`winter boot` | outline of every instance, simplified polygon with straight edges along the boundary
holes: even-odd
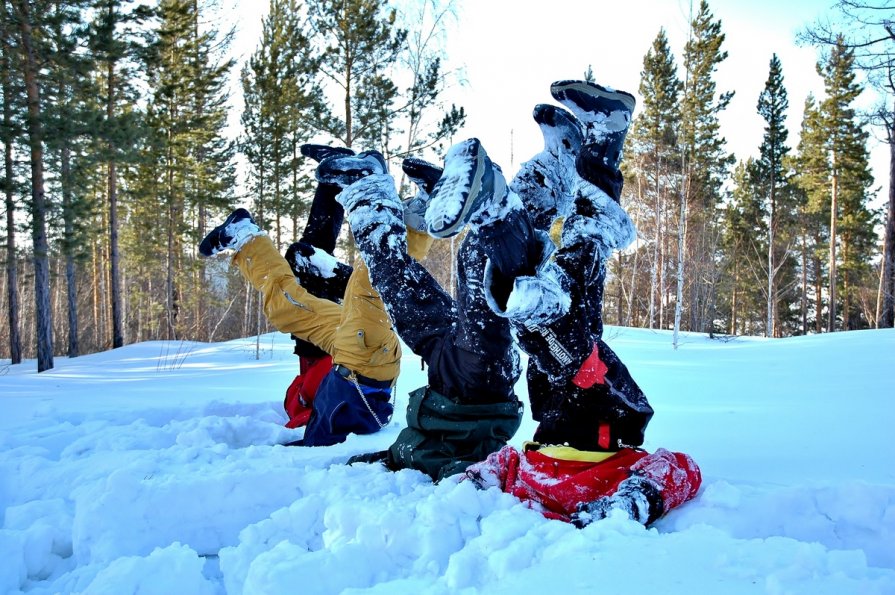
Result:
[[[583,136],[582,127],[575,117],[564,109],[548,104],[539,104],[534,108],[533,115],[541,130],[544,140],[544,149],[522,165],[511,183],[511,189],[519,195],[535,227],[540,230],[548,230],[555,218],[567,216],[571,211],[576,158],[581,147]]]
[[[304,144],[300,146],[300,151],[303,156],[308,157],[319,163],[329,157],[336,155],[346,156],[356,154],[352,149],[318,144]]]
[[[404,159],[402,163],[402,168],[404,172],[412,182],[418,186],[419,190],[430,196],[436,184],[441,177],[444,169],[420,158],[409,157]]]
[[[584,81],[559,81],[552,85],[551,92],[554,97],[572,110],[585,126],[585,139],[576,159],[576,170],[579,178],[574,191],[575,214],[566,219],[563,230],[563,246],[571,246],[591,238],[598,240],[602,258],[607,258],[614,251],[628,246],[636,238],[636,230],[629,216],[619,205],[623,180],[619,167],[623,146],[636,102],[634,96],[622,91],[617,91]]]
[[[418,158],[405,158],[401,166],[404,172],[418,188],[418,192],[414,197],[404,200],[404,220],[408,229],[426,232],[428,228],[425,219],[425,214],[429,204],[430,196],[443,171],[442,168]]]
[[[344,189],[359,179],[376,174],[384,174],[388,172],[387,164],[381,153],[374,151],[366,151],[356,155],[334,154],[322,160],[315,171],[315,175],[318,182],[336,185]]]
[[[238,208],[231,213],[222,224],[216,227],[206,235],[199,245],[199,252],[201,256],[208,257],[227,249],[239,250],[242,246],[252,238],[264,234],[253,219],[251,215],[246,209]]]
[[[340,262],[332,255],[305,242],[299,241],[290,245],[286,252],[285,257],[300,285],[309,291],[312,295],[335,302],[341,302],[350,276],[353,268]]]
[[[585,81],[566,80],[553,83],[550,94],[573,112],[585,127],[585,146],[594,145],[587,150],[594,156],[598,156],[601,165],[611,170],[617,170],[622,157],[622,149],[636,101],[632,95],[622,91],[618,91]]]
[[[445,169],[432,191],[430,203],[425,216],[430,234],[437,238],[447,238],[458,234],[466,224],[480,225],[499,216],[495,209],[507,193],[507,186],[500,169],[491,162],[478,139],[472,138],[455,145],[449,150],[445,158]]]

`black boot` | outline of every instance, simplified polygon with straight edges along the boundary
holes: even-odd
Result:
[[[237,249],[242,241],[263,233],[247,210],[239,207],[231,213],[222,224],[216,227],[206,235],[199,245],[198,249],[201,256],[208,257],[227,249]]]
[[[623,147],[636,101],[631,94],[606,88],[586,81],[558,81],[551,86],[551,92],[554,97],[572,110],[585,127],[585,139],[576,161],[577,172],[585,180],[597,186],[618,202],[620,194],[621,180],[619,165],[623,155]]]
[[[583,141],[582,127],[575,117],[562,108],[547,104],[539,104],[534,108],[533,116],[543,135],[544,149],[522,165],[511,183],[511,189],[518,194],[535,227],[540,230],[549,230],[555,218],[567,216],[572,209],[575,174],[575,161]]]
[[[318,251],[314,246],[302,241],[289,245],[285,257],[300,285],[315,296],[335,302],[341,302],[350,276],[354,268],[338,261],[331,255]],[[321,270],[315,261],[329,262],[332,266],[326,270]]]
[[[315,172],[316,179],[321,183],[333,184],[342,188],[346,188],[358,180],[370,175],[388,173],[387,164],[382,154],[376,151],[366,151],[356,155],[336,154],[330,156],[321,161]]]
[[[428,195],[432,193],[433,189],[443,173],[443,168],[419,158],[410,157],[404,159],[402,163],[402,168],[405,174],[417,185],[420,190]]]
[[[576,512],[571,515],[571,522],[578,528],[582,528],[595,521],[605,518],[611,510],[616,509],[623,510],[631,519],[648,526],[661,517],[664,512],[664,503],[658,486],[652,481],[640,475],[633,475],[620,483],[616,492],[610,496],[604,497],[592,502],[582,503],[578,505]]]
[[[422,232],[426,232],[428,228],[425,218],[426,211],[429,205],[431,194],[443,171],[440,167],[421,159],[415,158],[405,158],[402,164],[402,168],[405,173],[418,188],[418,192],[414,197],[404,200],[404,220],[407,227]]]
[[[491,265],[492,274],[489,285],[490,292],[501,312],[506,310],[507,301],[512,290],[517,277],[534,275],[541,260],[541,245],[526,211],[520,208],[511,210],[503,219],[481,226],[478,230],[478,240]]]
[[[355,153],[352,149],[348,148],[331,146],[319,144],[303,144],[300,148],[301,154],[312,159],[318,163],[329,157],[336,155],[354,155]]]

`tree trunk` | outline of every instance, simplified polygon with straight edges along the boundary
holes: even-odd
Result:
[[[15,208],[13,186],[14,168],[12,139],[10,134],[12,117],[11,103],[12,99],[8,52],[10,48],[4,45],[3,50],[1,71],[4,108],[3,115],[4,143],[5,205],[6,209],[7,285],[10,359],[12,364],[19,364],[22,360],[18,292],[18,274],[15,235]],[[4,1],[3,6],[4,19],[2,36],[6,40],[6,7]]]
[[[769,197],[768,245],[767,263],[768,267],[767,278],[767,308],[766,337],[775,337],[775,294],[774,279],[775,275],[774,250],[774,227],[776,223],[775,202],[775,177],[772,165],[771,172],[771,179]]]
[[[833,159],[833,174],[832,181],[830,227],[829,252],[829,292],[828,325],[828,332],[835,332],[836,312],[836,287],[837,283],[836,256],[837,217],[838,205],[838,176],[836,172],[836,158],[834,152]]]
[[[801,236],[802,241],[801,260],[801,308],[802,330],[802,335],[808,335],[807,307],[808,301],[807,269],[808,263],[808,254],[806,233],[803,228]]]
[[[79,356],[79,324],[76,282],[76,268],[73,250],[70,246],[65,249],[65,272],[68,321],[68,357],[73,358]],[[72,214],[70,149],[66,138],[61,151],[61,166],[64,225],[66,238],[71,238],[74,233],[74,212]]]
[[[820,334],[823,330],[822,293],[822,285],[821,262],[819,257],[814,257],[814,262],[815,280],[814,278],[815,308],[815,331]]]
[[[674,314],[673,347],[677,349],[679,342],[679,338],[680,324],[682,315],[684,275],[684,246],[686,235],[687,195],[688,174],[686,171],[685,159],[682,158],[682,170],[684,174],[682,181],[681,194],[679,223],[678,228],[678,256],[676,282],[677,280],[676,300]]]
[[[885,232],[885,246],[883,258],[882,307],[878,319],[879,328],[892,328],[895,324],[895,123],[889,129],[888,137],[890,152],[889,186],[888,197],[888,205]]]
[[[43,135],[39,85],[37,80],[38,68],[33,44],[30,9],[30,4],[23,0],[13,0],[12,4],[17,14],[23,57],[23,70],[28,108],[28,130],[31,162],[32,214],[33,225],[32,236],[34,253],[35,303],[37,360],[38,373],[53,368],[53,344],[51,315],[49,297],[49,269],[48,246],[46,231],[46,219],[47,207],[45,199],[43,153]]]
[[[108,165],[108,173],[107,184],[109,211],[109,248],[111,313],[112,323],[112,348],[117,348],[124,345],[121,309],[121,290],[119,265],[120,261],[118,239],[117,187],[117,173],[115,160],[110,157]],[[107,92],[106,117],[110,124],[114,116],[114,106],[115,80],[114,61],[110,60],[107,66]],[[109,150],[110,156],[114,154],[114,147],[110,146]],[[110,5],[109,10],[113,10]]]

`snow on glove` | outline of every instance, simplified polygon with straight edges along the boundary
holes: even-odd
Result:
[[[571,515],[571,523],[578,528],[582,528],[593,522],[607,517],[611,510],[617,509],[622,510],[633,520],[647,526],[662,516],[664,512],[664,504],[659,490],[655,483],[640,475],[633,475],[620,483],[618,489],[613,495],[602,497],[594,501],[579,504],[575,513]]]

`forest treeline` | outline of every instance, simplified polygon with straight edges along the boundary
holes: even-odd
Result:
[[[300,145],[316,138],[358,150],[380,149],[399,172],[403,155],[428,151],[441,156],[465,121],[465,110],[442,99],[452,78],[444,52],[445,23],[455,9],[451,1],[392,3],[381,0],[271,0],[254,54],[239,68],[230,55],[230,37],[212,0],[160,0],[150,6],[129,0],[0,0],[0,133],[2,137],[5,251],[2,302],[10,325],[0,328],[0,357],[14,363],[36,357],[39,372],[53,367],[53,355],[75,356],[145,340],[224,340],[268,331],[257,296],[221,259],[198,259],[196,243],[237,204],[248,205],[282,251],[300,235],[313,193],[313,165],[300,155]],[[726,151],[718,120],[734,92],[715,88],[714,73],[727,56],[721,22],[702,1],[692,18],[688,43],[676,57],[662,29],[644,56],[637,111],[625,147],[623,202],[640,230],[637,244],[611,260],[605,307],[608,323],[719,334],[789,335],[893,326],[892,186],[884,212],[870,208],[877,189],[869,168],[867,143],[871,127],[878,125],[893,146],[892,34],[887,17],[865,18],[844,32],[821,25],[806,26],[803,40],[824,48],[816,69],[824,84],[824,95],[807,99],[800,124],[785,121],[788,104],[784,67],[776,55],[769,56],[767,83],[754,103],[766,126],[758,158],[738,162]],[[446,241],[425,264],[450,288],[452,243]],[[870,85],[889,103],[874,114],[858,113],[854,101]],[[242,97],[229,97],[230,77],[238,77]],[[240,124],[237,138],[227,129],[233,109]],[[339,252],[349,261],[355,256],[348,237]]]

